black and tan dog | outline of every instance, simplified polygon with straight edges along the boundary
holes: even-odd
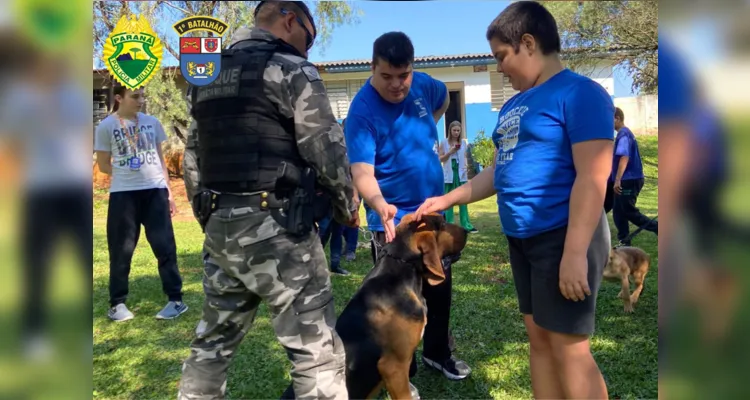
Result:
[[[383,247],[382,254],[371,271],[366,275],[361,286],[349,302],[337,320],[336,330],[345,346],[346,358],[346,385],[350,399],[368,399],[377,396],[382,388],[386,389],[392,399],[410,399],[409,370],[413,355],[422,338],[427,321],[427,313],[425,301],[421,294],[423,284],[437,285],[445,279],[442,260],[447,259],[452,263],[458,260],[467,240],[467,231],[457,225],[446,223],[443,217],[435,214],[423,216],[421,221],[415,221],[414,216],[410,214],[403,217],[396,229],[396,237],[392,242]],[[294,398],[291,385],[281,399]]]
[[[603,272],[603,278],[607,280],[621,282],[622,289],[617,296],[624,301],[624,312],[633,313],[633,307],[638,300],[644,285],[644,280],[649,268],[650,262],[650,256],[640,248],[624,246],[614,248],[610,252],[609,260]],[[630,276],[632,276],[636,287],[632,295],[630,292]]]
[[[457,261],[466,243],[467,233],[462,227],[446,223],[441,215],[424,215],[421,221],[415,221],[413,215],[406,215],[397,227],[395,240],[384,247],[382,255],[337,320],[336,330],[344,343],[346,351],[346,378],[350,399],[373,398],[384,385],[392,399],[411,399],[409,384],[409,371],[411,360],[424,332],[427,313],[424,299],[421,294],[423,282],[433,286],[445,280],[442,258],[450,258],[451,263]]]

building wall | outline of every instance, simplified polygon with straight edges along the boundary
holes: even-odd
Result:
[[[450,91],[457,85],[463,87],[465,122],[464,124],[467,138],[472,141],[480,130],[484,130],[485,134],[489,136],[495,127],[498,111],[503,101],[498,102],[497,97],[493,105],[493,94],[500,81],[491,79],[491,74],[496,74],[496,65],[487,65],[487,71],[474,72],[474,67],[467,66],[444,68],[431,68],[418,70],[425,72],[447,84]],[[590,67],[581,72],[601,84],[610,94],[614,97],[614,83],[612,67],[607,63],[603,63],[595,67]],[[362,85],[372,74],[368,72],[340,73],[322,73],[321,76],[328,85],[344,81],[359,81]],[[443,117],[438,123],[438,134],[441,138],[445,137],[446,122]]]
[[[623,97],[614,99],[615,106],[623,110],[625,117],[625,123],[635,135],[658,134],[658,95],[643,95],[645,96],[627,97]]]

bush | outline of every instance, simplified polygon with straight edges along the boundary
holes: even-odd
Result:
[[[495,152],[495,147],[491,140],[491,138],[486,136],[484,129],[480,129],[475,138],[472,144],[472,156],[473,160],[480,164],[482,168],[486,168],[491,165],[492,165]]]

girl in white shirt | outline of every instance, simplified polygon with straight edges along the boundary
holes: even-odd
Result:
[[[452,121],[449,126],[447,138],[442,141],[439,147],[439,154],[440,160],[443,165],[445,188],[445,193],[448,193],[468,181],[467,170],[468,165],[466,157],[468,142],[464,137],[461,123],[458,121]],[[479,231],[470,223],[467,205],[459,205],[459,211],[460,225],[465,229],[471,233],[475,233]],[[453,206],[445,211],[446,219],[448,223],[454,223]]]

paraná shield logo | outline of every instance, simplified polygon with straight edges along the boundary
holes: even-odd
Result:
[[[151,28],[146,18],[133,16],[129,20],[126,16],[122,16],[108,38],[103,47],[103,56],[105,65],[115,79],[130,89],[136,89],[145,85],[153,76],[155,72],[159,71],[163,56],[163,50],[162,45],[157,35]]]
[[[204,86],[210,84],[218,77],[221,66],[221,51],[222,35],[226,32],[227,24],[211,17],[203,16],[195,16],[178,21],[173,27],[180,36],[180,66],[182,74],[188,83],[195,86]],[[185,37],[181,35],[197,30],[213,32],[220,37]]]

